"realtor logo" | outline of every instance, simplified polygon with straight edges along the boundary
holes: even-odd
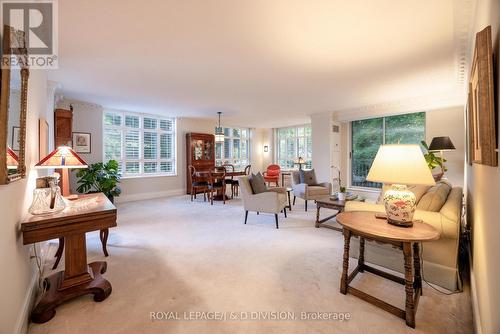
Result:
[[[57,68],[57,1],[1,1],[2,16],[2,28],[6,25],[24,34],[24,44],[28,53],[27,64],[30,68],[34,68],[53,69]],[[10,48],[13,52],[18,46],[18,42],[12,38]],[[13,55],[10,55],[12,59],[10,66],[14,66],[14,62]],[[5,62],[5,54],[1,65],[6,65]]]

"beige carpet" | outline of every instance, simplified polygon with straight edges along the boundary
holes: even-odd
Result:
[[[406,327],[404,321],[353,296],[339,294],[343,241],[339,232],[324,228],[314,229],[315,210],[303,212],[303,202],[299,201],[287,218],[281,217],[280,230],[275,229],[273,215],[250,213],[247,226],[243,224],[243,210],[239,199],[228,201],[225,206],[218,202],[211,206],[201,199],[193,203],[185,196],[119,204],[118,227],[110,230],[107,279],[112,283],[113,291],[109,298],[100,303],[95,303],[89,295],[57,307],[57,315],[48,324],[30,324],[29,333],[71,334],[86,333],[385,333],[472,333],[472,322],[470,300],[468,291],[446,297],[425,286],[416,317],[416,330]],[[211,320],[150,320],[150,312],[177,312],[180,318],[190,311],[212,312],[238,312],[262,312],[261,317],[272,312],[292,312],[300,319],[301,312],[349,312],[350,320]],[[404,290],[402,286],[365,273],[353,284],[400,307],[404,305]],[[97,232],[87,235],[89,262],[103,259]],[[253,313],[242,313],[250,317]]]

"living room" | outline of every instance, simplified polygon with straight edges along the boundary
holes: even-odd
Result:
[[[496,316],[500,296],[495,287],[500,249],[496,240],[500,179],[498,162],[500,43],[500,0],[388,1],[227,1],[185,2],[79,1],[2,2],[3,61],[0,100],[0,147],[0,208],[2,215],[0,247],[4,289],[0,303],[0,333],[220,333],[343,332],[500,333],[500,322]]]

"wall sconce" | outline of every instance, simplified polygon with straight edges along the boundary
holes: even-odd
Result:
[[[264,152],[268,152],[269,150],[269,146],[268,145],[264,145]]]

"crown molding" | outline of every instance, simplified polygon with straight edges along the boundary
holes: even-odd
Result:
[[[473,33],[472,29],[473,27],[476,4],[476,0],[454,0],[453,5],[453,23],[454,37],[455,57],[456,79],[458,84],[465,89],[468,76],[469,45]]]
[[[338,121],[348,121],[367,118],[412,112],[426,111],[464,105],[465,97],[464,93],[458,90],[445,94],[435,94],[431,95],[414,97],[405,99],[395,100],[377,104],[367,105],[360,107],[345,109],[334,112],[334,119]]]

